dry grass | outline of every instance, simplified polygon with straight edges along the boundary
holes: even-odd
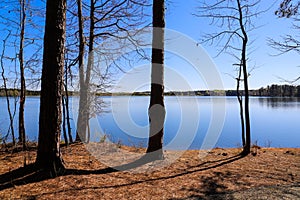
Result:
[[[236,156],[242,150],[238,149],[214,149],[202,158],[198,155],[204,155],[205,151],[190,150],[185,152],[176,160],[171,160],[183,153],[178,151],[165,151],[166,160],[152,162],[128,171],[111,171],[102,163],[89,153],[82,144],[75,144],[61,149],[68,173],[55,178],[31,178],[20,176],[18,180],[12,180],[8,183],[0,179],[0,199],[126,199],[229,199],[240,198],[235,192],[247,191],[242,198],[249,199],[253,194],[260,195],[266,194],[270,195],[270,191],[279,185],[284,186],[296,185],[292,198],[300,198],[299,184],[300,180],[300,148],[262,148],[256,147],[252,149],[252,154],[242,158]],[[141,153],[145,150],[125,147],[116,150],[104,143],[102,144],[93,144],[89,147],[105,164],[114,159],[114,164],[121,165],[136,158],[135,153]],[[7,177],[8,173],[23,166],[26,158],[26,164],[33,163],[36,155],[35,148],[25,152],[13,152],[9,149],[2,148],[0,152],[0,178]],[[278,197],[277,190],[271,193]],[[252,199],[258,199],[255,195]]]

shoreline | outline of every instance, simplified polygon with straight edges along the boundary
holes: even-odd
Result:
[[[300,85],[296,86],[290,85],[286,85],[288,84],[282,85],[273,84],[266,87],[261,87],[258,89],[249,89],[249,96],[266,97],[300,97]],[[226,89],[201,89],[173,91],[165,91],[163,96],[234,96],[236,97],[238,93],[236,89]],[[96,96],[150,96],[150,91],[139,91],[127,92],[105,92],[95,93]],[[40,96],[40,90],[26,90],[25,93],[26,97],[29,96]],[[8,96],[19,96],[20,89],[8,88]],[[69,91],[67,96],[79,96],[79,91]],[[0,88],[0,97],[6,97],[4,88]],[[244,96],[245,90],[239,90],[240,96]]]
[[[105,142],[91,142],[86,144],[81,142],[77,142],[66,145],[67,144],[63,142],[60,143],[61,148],[67,147],[75,145],[95,145],[99,144],[100,145],[104,144],[107,145],[111,145],[117,148],[130,150],[131,151],[138,151],[136,150],[143,151],[141,150],[146,151],[147,147],[143,147],[136,145],[129,146],[127,145],[117,143]],[[241,150],[242,152],[242,147],[221,147],[217,146],[210,149],[165,149],[163,148],[164,151],[210,151],[218,149],[225,150]],[[10,143],[0,143],[0,152],[4,149],[2,148],[10,149],[8,150],[14,151],[13,149],[15,148],[17,151],[22,149],[22,145],[17,143],[14,147],[12,143],[13,142],[8,142]],[[300,151],[300,147],[279,147],[265,146],[261,146],[254,144],[252,146],[251,144],[251,149],[299,149]],[[37,150],[37,148],[38,142],[34,141],[29,141],[25,144],[27,144],[28,149],[32,150],[33,149]]]

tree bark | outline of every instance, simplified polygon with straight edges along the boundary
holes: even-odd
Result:
[[[43,66],[42,72],[40,106],[39,129],[38,148],[36,162],[36,167],[49,170],[55,175],[61,172],[64,168],[61,156],[60,147],[61,125],[62,118],[61,113],[63,77],[64,60],[65,46],[64,48],[65,40],[66,16],[66,0],[47,0],[46,9],[46,19],[44,41]]]
[[[80,93],[79,106],[77,124],[76,138],[75,141],[77,142],[81,141],[86,142],[87,140],[87,123],[88,119],[87,112],[87,91],[88,89],[86,84],[85,83],[86,77],[84,73],[84,42],[85,44],[83,29],[84,29],[82,11],[82,4],[81,0],[77,0],[78,14],[79,35],[79,53],[78,57],[79,65],[79,69],[80,89]],[[92,13],[92,9],[93,1],[91,1],[91,11]],[[92,23],[92,19],[90,19],[91,21]]]
[[[71,130],[70,118],[69,101],[69,96],[68,92],[69,94],[68,87],[68,79],[67,75],[68,71],[66,67],[65,74],[66,72],[65,81],[65,98],[66,114],[66,120],[65,118],[67,125],[67,129],[70,143],[73,143],[72,133]]]
[[[165,118],[164,95],[164,58],[164,32],[165,24],[164,15],[165,11],[164,0],[153,0],[153,25],[152,52],[151,82],[151,90],[150,103],[148,112],[149,112],[150,131],[147,151],[152,159],[163,159],[163,144],[164,122]]]
[[[246,138],[243,153],[244,155],[248,155],[250,153],[251,143],[250,121],[249,104],[249,97],[248,80],[248,76],[246,64],[244,64],[243,67],[244,81],[245,99],[245,128]],[[244,59],[244,62],[246,62],[246,59]],[[243,53],[245,56],[245,51]]]
[[[94,60],[94,44],[95,34],[94,36],[95,28],[95,4],[94,0],[91,0],[90,19],[90,24],[89,41],[88,60],[86,72],[85,83],[84,97],[85,99],[84,100],[86,103],[84,107],[84,120],[85,124],[84,125],[87,132],[86,142],[89,142],[90,140],[90,129],[89,125],[90,113],[91,101],[90,96],[91,98],[90,83],[91,73],[93,68]]]
[[[243,73],[244,82],[245,100],[245,106],[244,104],[245,110],[245,134],[246,132],[245,144],[243,150],[242,155],[247,155],[250,153],[251,143],[250,121],[249,104],[249,97],[248,78],[246,53],[247,47],[248,37],[247,33],[243,24],[243,19],[242,8],[240,2],[240,0],[237,0],[238,7],[239,13],[239,20],[240,26],[243,36],[242,50],[241,57],[241,61]]]
[[[3,41],[3,44],[1,58],[1,68],[2,70],[1,75],[3,80],[3,84],[5,92],[7,107],[7,109],[9,116],[10,121],[8,133],[7,135],[9,134],[9,130],[11,130],[12,138],[12,142],[14,146],[16,143],[15,139],[14,126],[13,124],[14,120],[14,115],[11,111],[10,104],[10,99],[7,86],[7,80],[5,76],[4,60],[6,48],[6,42],[10,36],[10,31],[9,33]]]
[[[21,143],[24,150],[26,147],[26,143],[25,138],[26,140],[25,133],[25,129],[24,116],[25,98],[26,87],[25,83],[24,66],[24,57],[23,53],[24,47],[25,25],[26,21],[26,16],[25,5],[26,1],[25,0],[21,0],[20,2],[21,14],[21,28],[20,37],[19,56],[20,78],[21,82],[20,94],[19,111],[19,143]]]
[[[62,99],[63,113],[63,131],[65,142],[68,147],[69,143],[73,143],[73,140],[71,130],[69,110],[69,99],[68,82],[68,75],[69,69],[67,63],[68,62],[65,62],[64,81],[63,88],[64,90]]]
[[[65,99],[66,99],[65,95],[63,95],[62,100],[62,106],[63,110],[62,114],[63,116],[62,125],[63,131],[63,135],[65,142],[66,146],[70,145],[69,144],[69,141],[67,136],[66,123],[66,108]]]
[[[244,147],[246,143],[245,134],[245,121],[244,116],[243,101],[242,94],[240,94],[240,86],[242,71],[242,66],[243,65],[239,64],[239,71],[237,79],[237,97],[240,109],[240,118],[241,122],[242,136],[241,134],[242,138],[242,146]]]

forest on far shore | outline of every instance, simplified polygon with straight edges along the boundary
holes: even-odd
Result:
[[[273,85],[254,90],[249,90],[249,96],[260,96],[281,97],[300,97],[300,85],[296,86],[290,85],[279,85],[273,84]],[[195,91],[169,91],[164,93],[165,96],[237,96],[237,90],[197,90]],[[125,92],[115,93],[106,92],[97,94],[95,95],[102,96],[149,96],[151,91],[145,91],[143,92],[137,92],[129,93]],[[12,97],[15,96],[19,96],[20,90],[18,89],[8,89],[8,95]],[[26,90],[26,96],[40,96],[40,91]],[[6,97],[4,88],[0,88],[0,97]],[[69,96],[78,95],[77,92],[68,91]],[[244,95],[244,91],[240,90],[240,94]]]

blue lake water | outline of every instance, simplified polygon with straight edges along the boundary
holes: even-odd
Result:
[[[208,147],[239,147],[241,144],[241,132],[239,114],[239,106],[235,97],[165,97],[166,115],[165,125],[164,146],[168,149],[196,149]],[[282,147],[300,147],[300,98],[295,98],[250,97],[250,102],[251,124],[252,142],[261,146]],[[114,142],[120,142],[127,145],[146,146],[148,134],[148,113],[149,97],[103,97],[106,107],[104,112],[96,115],[91,120],[91,140],[98,142],[104,134],[108,135],[108,139]],[[27,139],[37,141],[38,135],[38,127],[39,97],[27,97],[25,108],[25,123]],[[9,120],[6,108],[6,99],[0,96],[0,131],[1,137],[6,134],[9,126]],[[72,132],[75,136],[75,127],[77,115],[77,108],[78,98],[73,97],[71,101]],[[15,130],[17,135],[17,113],[15,119]]]

